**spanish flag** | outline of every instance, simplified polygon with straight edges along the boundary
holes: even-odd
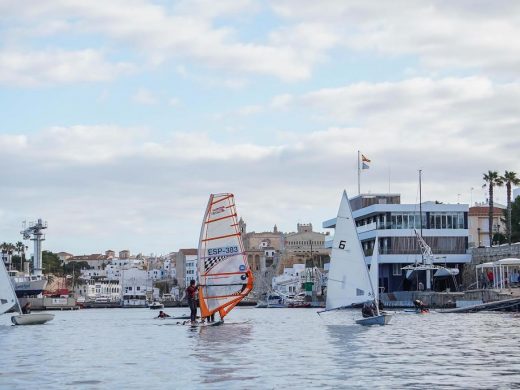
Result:
[[[372,161],[365,156],[366,155],[361,154],[362,169],[368,169],[370,168],[369,163]]]

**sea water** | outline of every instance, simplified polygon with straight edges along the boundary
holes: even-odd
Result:
[[[0,316],[0,389],[281,389],[338,388],[366,389],[415,388],[419,389],[520,388],[520,315],[511,313],[443,314],[396,314],[389,326],[362,327],[353,321],[360,316],[357,310],[319,314],[313,309],[271,309],[237,308],[228,315],[223,326],[198,328],[179,325],[172,319],[154,319],[158,312],[147,309],[89,309],[70,312],[55,312],[56,318],[48,324],[37,326],[10,326],[9,315]],[[187,314],[187,308],[164,309],[171,315]]]

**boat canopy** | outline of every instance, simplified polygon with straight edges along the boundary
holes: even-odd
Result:
[[[520,268],[520,258],[506,258],[492,262],[487,262],[476,266],[475,269],[477,284],[477,288],[479,288],[479,284],[478,271],[480,270],[483,272],[484,269],[493,269],[493,273],[495,276],[493,279],[493,287],[502,289],[506,287],[508,282],[508,278],[510,273],[510,268],[515,269]]]
[[[476,266],[476,269],[491,268],[493,268],[495,266],[493,262],[485,262],[487,263],[483,263]]]
[[[499,266],[502,265],[520,265],[520,259],[516,258],[504,258],[506,259],[502,259],[495,262],[495,264]]]

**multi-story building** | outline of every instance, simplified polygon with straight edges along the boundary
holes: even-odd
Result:
[[[481,203],[469,208],[468,220],[469,236],[469,247],[485,247],[490,246],[489,233],[489,204]],[[504,211],[507,207],[496,203],[495,203],[493,208],[492,235],[499,233],[505,234],[506,229],[506,225]]]
[[[87,262],[91,268],[96,269],[103,269],[110,261],[106,255],[98,254],[92,254],[90,255],[82,255],[69,257],[63,261],[66,264],[73,262]]]
[[[283,233],[279,232],[275,224],[272,231],[258,232],[247,232],[246,228],[246,224],[241,217],[239,223],[239,227],[243,240],[246,255],[249,266],[253,272],[264,272],[266,268],[269,268],[277,264],[283,245]]]
[[[358,235],[362,245],[367,263],[370,263],[376,237],[379,243],[379,287],[386,292],[405,290],[414,290],[418,288],[418,282],[425,284],[425,275],[420,275],[419,279],[408,280],[402,268],[407,265],[422,261],[421,253],[415,231],[420,231],[422,226],[422,235],[426,243],[431,247],[434,257],[434,264],[461,268],[471,260],[471,256],[468,252],[468,205],[462,204],[443,204],[436,202],[423,202],[422,207],[418,204],[400,204],[400,194],[364,194],[351,198],[350,202],[356,224],[358,228]],[[336,218],[323,222],[323,228],[335,228]],[[327,246],[331,247],[333,241],[327,240]]]
[[[322,233],[313,231],[312,224],[303,224],[297,223],[297,232],[284,234],[284,249],[282,257],[282,263],[284,267],[290,267],[294,264],[299,263],[307,264],[308,267],[317,267],[323,269],[325,263],[329,261],[330,257],[330,248],[325,248],[325,239],[329,233]]]
[[[175,259],[176,273],[179,285],[181,289],[186,288],[189,284],[192,279],[197,281],[197,269],[198,249],[180,249],[175,255]]]

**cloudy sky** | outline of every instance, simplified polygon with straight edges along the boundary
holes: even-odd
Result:
[[[266,231],[276,224],[283,231],[294,231],[298,222],[311,222],[321,231],[321,221],[335,216],[343,187],[351,195],[357,194],[357,149],[372,160],[370,170],[362,172],[362,192],[401,192],[404,203],[417,201],[417,170],[423,169],[423,199],[447,202],[483,201],[482,173],[490,169],[520,171],[518,152],[520,148],[520,3],[512,1],[301,1],[198,0],[194,1],[94,0],[83,2],[73,0],[35,1],[0,0],[0,161],[2,184],[0,199],[0,241],[18,241],[22,221],[41,217],[49,222],[45,248],[78,254],[127,249],[134,253],[162,253],[197,245],[201,219],[209,193],[232,192],[249,230]],[[505,202],[505,191],[500,190],[496,200]]]

